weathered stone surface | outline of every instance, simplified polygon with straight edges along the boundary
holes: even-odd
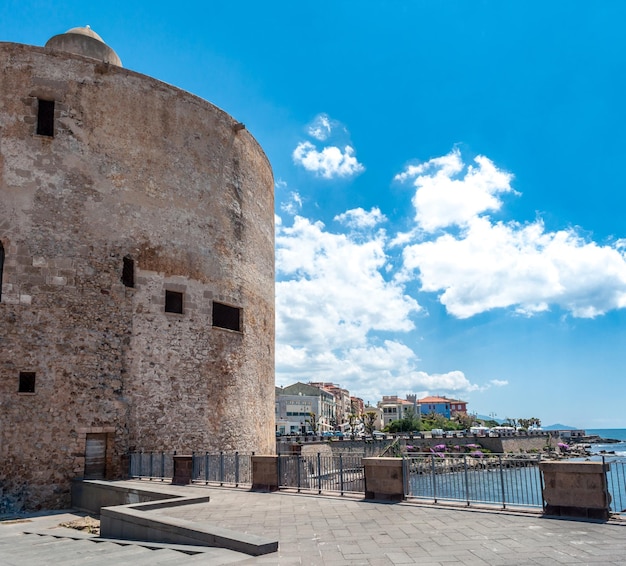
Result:
[[[252,491],[275,491],[279,489],[278,456],[270,455],[254,455],[252,458]]]
[[[606,471],[608,471],[608,465],[601,462],[560,462],[540,462],[540,468],[544,478],[543,496],[546,503],[546,512],[549,514],[579,517],[588,517],[606,519],[609,514],[610,496],[607,488]]]
[[[5,251],[0,308],[0,511],[28,507],[57,507],[69,504],[70,479],[83,474],[87,434],[107,434],[106,477],[121,476],[121,456],[129,449],[179,451],[208,450],[273,453],[274,331],[274,212],[272,171],[264,153],[248,131],[234,129],[236,121],[215,106],[179,89],[131,71],[78,56],[25,45],[0,43],[0,239]],[[242,309],[242,332],[212,327],[212,300]],[[36,134],[38,98],[55,101],[53,138]],[[183,314],[164,312],[165,290],[183,292]],[[19,372],[36,372],[36,393],[18,393]],[[121,283],[123,257],[133,258],[135,269],[134,289]]]
[[[365,497],[368,499],[377,499],[397,501],[404,499],[403,468],[402,470],[403,460],[399,458],[379,457],[381,458],[363,458],[364,473],[365,479]]]

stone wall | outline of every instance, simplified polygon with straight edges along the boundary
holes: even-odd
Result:
[[[194,449],[273,453],[274,333],[274,213],[272,169],[254,138],[230,116],[202,99],[138,73],[82,57],[30,46],[0,43],[0,240],[5,252],[0,309],[0,491],[0,510],[68,505],[71,478],[83,475],[87,434],[107,434],[106,477],[119,477],[121,457],[128,449],[183,451]],[[213,301],[241,309],[241,330],[212,327]],[[55,101],[53,137],[36,134],[38,99]],[[183,293],[183,313],[165,312],[165,290]],[[18,392],[20,372],[35,372],[35,392]],[[133,261],[135,286],[127,286],[121,280],[125,257]]]

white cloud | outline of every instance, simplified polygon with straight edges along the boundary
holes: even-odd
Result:
[[[358,208],[349,210],[341,214],[338,215],[333,219],[353,229],[361,229],[372,228],[387,220],[378,207],[373,207],[369,212],[360,207]]]
[[[384,395],[395,394],[402,395],[419,391],[421,396],[432,394],[442,394],[461,397],[482,388],[468,380],[462,371],[453,371],[441,374],[431,374],[415,369],[419,360],[414,351],[401,342],[388,340],[379,345],[369,344],[361,347],[340,349],[333,351],[310,350],[305,347],[297,348],[278,342],[276,355],[277,383],[287,385],[295,381],[324,380],[339,383],[355,394],[367,401],[376,402]]]
[[[452,152],[445,156],[432,159],[418,166],[410,166],[402,173],[395,176],[396,180],[402,181],[411,180],[417,189],[413,199],[416,212],[415,218],[420,228],[426,231],[431,232],[454,225],[462,226],[483,212],[499,210],[502,204],[499,195],[503,193],[514,192],[510,184],[513,176],[497,169],[487,157],[479,156],[474,159],[476,165],[464,166],[459,150],[455,148]]]
[[[497,223],[493,224],[487,219],[477,217],[461,236],[443,235],[435,240],[406,247],[404,251],[405,268],[418,271],[423,291],[440,292],[440,300],[450,313],[460,318],[465,318],[497,308],[514,307],[521,313],[528,315],[550,309],[550,305],[557,305],[577,317],[590,318],[626,306],[626,262],[624,256],[616,249],[587,242],[572,230],[546,232],[540,220],[527,225]]]
[[[364,241],[355,241],[347,235],[326,232],[322,223],[312,223],[304,218],[296,216],[291,227],[281,227],[276,236],[276,265],[279,276],[288,280],[279,281],[277,287],[278,335],[286,331],[285,338],[307,334],[307,344],[318,343],[327,350],[335,345],[362,344],[370,330],[396,331],[409,331],[415,327],[409,316],[420,310],[417,301],[407,296],[399,285],[385,280],[381,273],[386,264],[383,235],[377,234]],[[290,339],[290,345],[300,345]]]
[[[354,155],[354,149],[347,144],[342,151],[340,147],[332,146],[325,147],[319,152],[314,145],[307,141],[298,144],[293,153],[293,159],[295,163],[301,165],[306,169],[328,179],[339,177],[349,177],[360,173],[364,170],[364,166],[358,161]]]
[[[408,167],[395,179],[414,182],[415,224],[402,233],[390,234],[376,227],[387,219],[379,208],[349,210],[333,218],[350,231],[345,234],[328,232],[323,224],[296,215],[288,226],[278,217],[276,224],[277,383],[286,384],[295,381],[321,380],[337,382],[367,400],[376,401],[381,395],[423,392],[463,398],[470,393],[508,385],[508,381],[496,378],[480,385],[458,370],[436,373],[424,372],[415,350],[395,337],[415,330],[413,317],[423,310],[407,290],[413,278],[420,282],[420,292],[435,293],[448,312],[460,319],[495,309],[510,308],[528,317],[556,306],[577,317],[592,317],[626,306],[626,245],[623,239],[606,246],[590,241],[574,229],[547,232],[541,220],[527,223],[491,219],[489,215],[502,208],[505,193],[517,194],[511,186],[512,175],[497,168],[487,157],[478,156],[470,165],[464,163],[457,149],[420,165]],[[331,158],[306,141],[295,150],[293,157],[310,170],[329,178],[340,174],[343,153]],[[293,215],[301,199],[293,195],[285,209]],[[398,271],[393,253],[402,255],[402,270]]]
[[[500,193],[511,192],[510,175],[499,170],[485,157],[476,158],[478,168],[468,167],[464,177],[455,178],[464,168],[458,151],[409,169],[397,177],[402,180],[415,177],[416,193],[414,199],[417,224],[427,232],[456,225],[462,229],[454,233],[449,232],[416,244],[406,244],[407,234],[393,242],[403,245],[404,273],[398,280],[406,281],[413,273],[417,273],[422,291],[439,293],[439,301],[456,317],[465,318],[497,308],[513,307],[520,313],[529,315],[547,310],[555,304],[577,317],[592,317],[626,306],[626,263],[623,249],[619,241],[613,246],[603,246],[584,240],[574,229],[546,232],[541,220],[526,224],[495,222],[482,213],[498,209],[502,204],[498,197]]]
[[[302,208],[302,199],[299,193],[295,192],[290,192],[287,200],[283,201],[280,206],[281,210],[292,216],[298,213]]]
[[[331,134],[333,130],[333,123],[327,114],[323,113],[317,115],[307,128],[307,133],[312,137],[320,141],[325,141]]]
[[[411,317],[422,309],[417,301],[406,294],[402,286],[394,280],[388,281],[382,275],[387,266],[385,234],[380,232],[358,241],[349,235],[329,233],[321,222],[315,223],[297,216],[289,227],[277,223],[276,262],[279,279],[276,286],[277,340],[276,363],[277,383],[285,385],[296,381],[323,380],[336,382],[368,400],[377,401],[381,395],[396,392],[404,393],[423,389],[462,394],[479,389],[459,371],[432,375],[418,370],[419,358],[411,348],[399,341],[381,338],[381,333],[404,333],[415,329]]]

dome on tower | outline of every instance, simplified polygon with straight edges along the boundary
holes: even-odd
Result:
[[[117,54],[103,41],[101,37],[88,26],[73,28],[64,33],[52,37],[45,45],[45,47],[67,52],[92,58],[121,67],[122,65],[121,61]]]

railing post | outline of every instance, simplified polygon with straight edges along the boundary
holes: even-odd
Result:
[[[470,506],[469,483],[469,476],[468,472],[467,455],[463,454],[464,467],[464,471],[465,491],[467,504],[468,508]]]
[[[608,477],[608,468],[606,465],[605,457],[603,454],[602,459],[602,465],[604,473],[605,479],[604,486],[606,501],[610,503],[608,503],[609,512],[610,512],[612,499],[611,501],[611,498],[608,483],[609,478]]]
[[[131,452],[130,454],[129,452],[128,467],[128,474],[129,478],[132,478],[133,476],[132,472],[133,470],[133,457],[135,453]]]
[[[546,506],[546,501],[544,497],[545,486],[544,479],[544,474],[540,472],[538,475],[539,475],[540,485],[540,493],[542,505],[542,509],[545,514]],[[540,470],[540,468],[542,459],[542,455],[538,453],[538,458],[537,465]]]
[[[321,454],[319,451],[317,454],[317,462],[318,482],[318,494],[321,494],[322,490],[321,481]]]
[[[220,451],[220,486],[223,486],[224,480],[224,455],[223,451]]]
[[[239,453],[237,450],[235,453],[235,487],[238,487],[239,481]]]
[[[138,477],[141,478],[142,476],[143,450],[141,450],[139,454],[139,464],[138,469],[139,467],[138,473]]]
[[[207,450],[205,453],[205,485],[208,485],[209,479],[209,474],[210,458],[209,453]]]
[[[437,503],[437,499],[436,478],[436,471],[434,454],[430,454],[431,462],[432,483],[433,489],[433,498],[435,503]]]
[[[152,481],[153,475],[153,451],[150,451],[149,468],[149,480]]]
[[[402,454],[402,470],[403,488],[404,496],[405,498],[409,496],[409,486],[410,464],[410,456],[405,456],[407,455]]]
[[[164,481],[165,473],[165,460],[164,451],[161,451],[161,456],[160,475],[162,483]]]
[[[503,509],[506,509],[505,486],[504,479],[504,475],[502,463],[502,457],[498,454],[498,459],[500,475],[501,491],[502,499],[502,503]]]
[[[301,469],[303,461],[303,457],[301,455],[297,455],[296,458],[296,474],[297,488],[297,492],[300,493],[301,489]]]
[[[344,487],[343,468],[343,464],[342,455],[340,452],[339,457],[340,478],[340,495],[343,496],[344,494]]]

